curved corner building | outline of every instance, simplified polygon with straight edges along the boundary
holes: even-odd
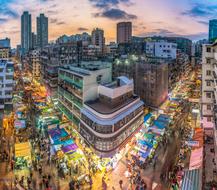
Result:
[[[135,133],[140,128],[143,123],[143,103],[138,96],[133,93],[134,89],[133,80],[130,80],[126,77],[117,77],[117,80],[111,83],[103,85],[98,85],[98,97],[94,100],[85,102],[81,112],[80,133],[84,138],[88,144],[92,146],[98,154],[102,156],[106,156],[111,155],[119,151]]]

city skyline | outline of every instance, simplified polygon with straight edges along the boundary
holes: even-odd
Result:
[[[105,32],[106,42],[115,41],[116,37],[116,23],[122,21],[132,21],[133,25],[133,35],[140,36],[150,36],[154,35],[173,36],[183,36],[195,40],[208,37],[208,20],[216,18],[217,14],[215,7],[217,7],[217,1],[212,1],[208,0],[204,1],[189,0],[184,0],[180,2],[169,0],[162,2],[158,0],[151,1],[145,0],[141,1],[137,0],[79,0],[79,6],[77,0],[72,2],[68,0],[64,0],[60,3],[56,0],[6,0],[0,0],[2,7],[0,10],[0,24],[2,29],[0,32],[0,38],[8,37],[11,39],[13,48],[20,43],[20,17],[23,11],[28,11],[32,16],[32,22],[33,32],[36,32],[36,18],[40,13],[44,13],[49,19],[49,39],[54,40],[59,36],[64,34],[69,35],[76,33],[87,32],[91,32],[93,28],[98,27],[104,29]]]

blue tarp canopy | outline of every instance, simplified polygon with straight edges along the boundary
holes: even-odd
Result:
[[[144,140],[138,140],[138,141],[141,145],[146,146],[149,148],[152,148],[153,146],[154,145]]]
[[[166,123],[162,122],[156,120],[155,122],[154,120],[154,124],[157,128],[161,129],[163,129],[168,125]]]
[[[170,121],[170,117],[164,114],[162,114],[156,119],[160,121],[165,121],[169,122]]]
[[[74,144],[74,141],[71,139],[70,139],[63,141],[60,139],[56,139],[53,141],[53,145],[62,145],[66,146],[72,144]]]
[[[150,152],[148,151],[145,152],[139,151],[139,155],[144,158],[147,158],[148,157]]]
[[[153,114],[149,113],[145,115],[144,118],[144,123],[147,122],[148,118],[149,120],[152,115]]]
[[[188,170],[184,172],[184,175],[181,187],[181,190],[201,190],[202,188],[202,182],[201,184],[202,178],[202,171],[201,169],[197,169],[195,170]]]
[[[63,129],[61,129],[55,128],[57,129],[52,129],[48,131],[48,133],[51,137],[53,141],[54,139],[54,141],[60,138],[62,138],[68,136],[68,134],[65,129],[61,128]]]

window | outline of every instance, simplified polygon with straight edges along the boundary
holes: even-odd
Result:
[[[212,121],[212,117],[207,117],[207,121],[210,122]]]
[[[6,84],[5,87],[13,87],[13,84]]]
[[[11,75],[6,75],[6,80],[12,80],[13,78],[13,76]]]
[[[96,79],[98,84],[100,84],[102,79],[102,75],[98,75]]]
[[[211,70],[207,70],[206,73],[207,76],[211,76]]]
[[[206,86],[211,86],[211,81],[206,81]]]
[[[211,110],[211,105],[207,105],[207,110]]]
[[[207,59],[206,62],[207,64],[211,64],[211,59]]]
[[[206,94],[206,98],[211,98],[211,92],[207,92]]]
[[[207,52],[211,52],[211,48],[209,47],[207,47]]]

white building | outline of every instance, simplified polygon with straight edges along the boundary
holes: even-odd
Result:
[[[129,80],[127,77],[118,77],[116,81],[106,84],[98,86],[98,93],[94,100],[85,102],[84,106],[81,111],[80,133],[88,144],[92,146],[96,153],[101,156],[110,156],[120,151],[127,143],[130,139],[139,129],[143,123],[143,103],[138,96],[134,94],[134,89],[133,80]]]
[[[147,56],[156,57],[167,58],[176,59],[177,48],[177,44],[176,43],[172,43],[164,41],[159,41],[161,42],[146,42],[146,49],[145,49]]]
[[[40,77],[40,50],[32,50],[30,53],[30,70],[32,74],[32,75],[35,79],[39,79]]]
[[[14,81],[13,79],[14,75],[14,63],[6,59],[0,59],[0,94],[0,109],[4,109],[5,105],[10,104],[12,104],[12,96]]]
[[[213,82],[214,78],[214,63],[215,63],[213,50],[212,45],[208,44],[210,45],[204,45],[203,48],[202,67],[202,95],[201,106],[202,104],[201,110],[203,118],[203,122],[206,124],[213,124],[214,120],[213,114],[214,100],[215,96],[214,95],[214,91],[215,83]]]
[[[205,140],[207,140],[208,139],[213,139],[213,146],[212,143],[207,144],[206,141],[205,142],[205,151],[207,151],[205,155],[205,162],[206,183],[209,177],[210,181],[215,180],[213,176],[215,176],[216,175],[212,172],[216,169],[216,165],[214,163],[214,159],[216,164],[217,162],[217,129],[216,125],[217,121],[217,52],[217,43],[212,44],[214,45],[208,44],[203,45],[202,60],[202,90],[201,107],[202,125],[204,129],[205,136]],[[214,153],[209,151],[214,148]],[[212,170],[207,172],[206,171],[210,169]]]

